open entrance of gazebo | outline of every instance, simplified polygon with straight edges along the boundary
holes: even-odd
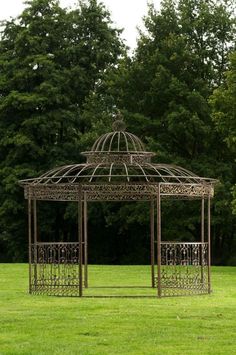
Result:
[[[210,201],[213,196],[215,180],[200,177],[185,169],[175,166],[164,164],[155,164],[150,161],[154,153],[146,152],[142,143],[139,138],[126,131],[122,120],[117,120],[113,125],[114,131],[103,135],[94,144],[91,151],[83,153],[87,158],[87,162],[83,164],[68,165],[53,169],[38,178],[20,181],[25,191],[25,197],[28,201],[29,230],[29,293],[68,296],[81,296],[86,295],[86,290],[89,286],[88,271],[88,238],[87,215],[88,205],[94,201],[146,201],[150,207],[150,232],[151,268],[150,287],[155,290],[158,297],[209,293],[211,289],[210,270]],[[198,199],[201,206],[201,228],[198,242],[162,241],[161,228],[161,212],[162,200],[167,198]],[[75,201],[78,205],[78,227],[77,240],[70,242],[40,242],[37,233],[37,200],[52,201]],[[204,207],[207,200],[207,208]]]

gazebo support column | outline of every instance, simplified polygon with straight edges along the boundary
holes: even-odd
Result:
[[[88,242],[87,233],[87,195],[85,191],[84,196],[84,285],[86,289],[88,286],[88,249],[87,240]]]
[[[81,186],[79,187],[78,206],[78,231],[79,249],[79,296],[82,297],[83,289],[83,259],[82,261],[83,253],[83,249],[82,251],[83,245],[83,234],[82,225],[83,219],[82,192]]]
[[[33,201],[33,222],[34,230],[33,228],[34,242],[34,290],[36,289],[37,285],[37,266],[38,262],[37,257],[37,222],[37,203],[35,199]]]
[[[31,276],[32,258],[32,207],[30,194],[29,193],[28,202],[28,235],[29,253],[29,293],[32,293],[31,280]]]
[[[211,275],[210,271],[211,265],[211,210],[210,199],[210,195],[208,195],[208,293],[212,292],[211,291]]]
[[[154,228],[155,224],[154,217],[154,201],[152,198],[150,206],[150,224],[151,242],[151,284],[153,289],[155,286],[155,272],[154,268],[155,260],[154,247],[155,249],[154,243],[155,245],[154,236]]]
[[[157,204],[157,256],[158,272],[157,279],[158,297],[161,297],[161,201],[160,188],[160,184],[158,184]]]
[[[205,228],[204,222],[205,216],[205,203],[204,196],[201,201],[201,250],[201,259],[200,257],[201,263],[201,281],[203,284],[204,280],[204,269],[203,271],[204,265],[204,242],[205,234],[204,236]]]

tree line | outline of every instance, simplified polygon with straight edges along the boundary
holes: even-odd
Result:
[[[117,109],[122,112],[129,130],[141,138],[149,150],[157,153],[156,162],[180,165],[200,175],[215,178],[219,180],[212,206],[212,252],[214,264],[236,265],[236,175],[235,164],[236,142],[236,62],[235,39],[235,6],[233,1],[195,0],[163,0],[159,11],[151,4],[144,19],[144,30],[140,32],[134,54],[130,54],[121,36],[122,30],[116,28],[105,6],[97,0],[80,1],[75,9],[63,9],[57,0],[26,0],[26,8],[19,17],[1,23],[0,50],[0,261],[27,261],[27,215],[23,192],[18,183],[20,179],[38,176],[53,167],[60,165],[83,162],[80,152],[88,150],[99,135],[111,129],[113,117]],[[89,209],[89,260],[94,263],[147,263],[149,259],[149,207],[143,203],[92,203]],[[165,201],[163,207],[163,238],[193,241],[199,239],[200,221],[200,207],[197,202],[177,201]],[[76,233],[76,208],[73,203],[40,203],[39,215],[40,233],[42,240],[70,240]]]

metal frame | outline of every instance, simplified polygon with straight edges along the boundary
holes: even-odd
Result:
[[[25,197],[28,201],[29,261],[29,292],[57,295],[83,296],[83,287],[88,288],[88,246],[87,223],[87,203],[93,201],[150,201],[150,243],[151,287],[157,287],[157,297],[166,296],[211,293],[210,265],[211,261],[210,248],[210,201],[214,194],[214,185],[217,181],[213,179],[200,177],[193,173],[180,167],[164,164],[155,164],[151,162],[154,153],[145,151],[143,143],[133,134],[126,132],[123,121],[117,120],[113,126],[114,132],[104,134],[94,144],[91,151],[82,153],[87,157],[87,163],[70,165],[53,169],[37,178],[23,180],[19,183],[24,187]],[[161,234],[161,200],[164,198],[197,199],[201,200],[201,220],[200,241],[194,243],[172,242],[163,242]],[[78,205],[78,241],[71,243],[58,242],[54,243],[42,243],[38,242],[37,223],[37,200],[54,201],[76,201]],[[208,200],[207,217],[207,243],[205,239],[205,200]]]

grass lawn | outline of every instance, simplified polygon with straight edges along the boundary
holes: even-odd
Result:
[[[212,275],[213,291],[212,295],[156,299],[158,298],[67,298],[44,296],[32,296],[27,293],[28,273],[28,266],[24,264],[0,264],[0,354],[20,354],[29,355],[77,354],[82,355],[97,354],[101,355],[126,354],[138,355],[143,354],[184,354],[188,355],[197,354],[232,355],[236,354],[236,268],[230,267],[213,267]],[[94,287],[101,285],[138,285],[142,284],[147,285],[150,278],[148,266],[89,266],[89,272],[91,289],[87,290],[87,295],[115,294],[120,295],[136,293],[140,289],[104,289]]]

